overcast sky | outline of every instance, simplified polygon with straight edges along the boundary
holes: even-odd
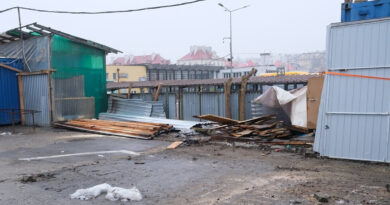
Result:
[[[76,15],[40,13],[29,11],[22,11],[22,25],[35,22],[84,38],[95,41],[120,50],[126,53],[137,55],[149,54],[153,52],[159,53],[164,57],[174,61],[188,53],[190,45],[203,45],[212,46],[220,57],[229,54],[229,40],[223,42],[223,38],[229,36],[229,14],[216,4],[220,2],[232,9],[247,5],[251,7],[233,13],[233,46],[235,57],[245,58],[255,56],[261,52],[284,53],[295,53],[325,50],[326,26],[333,22],[340,22],[341,4],[344,0],[213,0],[207,1],[181,7],[120,14],[92,15]],[[85,11],[117,10],[138,8],[189,1],[191,0],[104,0],[68,0],[64,1],[46,0],[1,0],[1,9],[16,6],[20,6],[54,10]],[[0,14],[0,31],[4,31],[18,26],[17,12],[15,10]]]

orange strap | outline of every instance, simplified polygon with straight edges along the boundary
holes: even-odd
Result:
[[[381,77],[371,76],[360,75],[348,74],[344,73],[332,72],[322,72],[322,74],[333,75],[346,76],[351,77],[366,78],[373,79],[386,80],[390,80],[390,78]]]

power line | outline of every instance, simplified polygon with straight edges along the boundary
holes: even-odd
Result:
[[[137,11],[153,10],[166,8],[177,7],[192,4],[204,1],[207,1],[205,0],[195,0],[193,1],[185,2],[181,3],[166,5],[150,7],[148,7],[136,9],[120,10],[104,11],[91,12],[79,11],[73,12],[75,11],[63,11],[49,10],[39,9],[24,7],[13,7],[2,10],[0,10],[0,14],[14,9],[20,9],[38,12],[51,13],[70,14],[89,14],[87,15],[96,14],[105,14],[120,13],[139,12]]]

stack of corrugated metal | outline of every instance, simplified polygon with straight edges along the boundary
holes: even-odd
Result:
[[[104,120],[127,121],[137,122],[158,123],[163,123],[173,125],[177,129],[185,130],[186,131],[200,122],[166,119],[165,113],[163,105],[161,102],[149,101],[145,101],[141,99],[124,99],[120,98],[110,97],[108,104],[108,113],[99,113],[99,119]]]
[[[124,115],[128,115],[146,117],[166,118],[166,116],[163,105],[161,102],[149,101],[145,101],[141,99],[124,99],[112,97],[110,97],[108,104],[108,112],[111,113],[115,113]]]

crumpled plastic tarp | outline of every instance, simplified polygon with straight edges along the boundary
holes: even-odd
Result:
[[[290,118],[291,124],[296,126],[307,127],[307,107],[306,100],[307,86],[298,89],[287,91],[277,86],[273,86],[270,88],[260,96],[252,101],[255,103],[261,104],[268,107],[277,108],[282,108]]]

